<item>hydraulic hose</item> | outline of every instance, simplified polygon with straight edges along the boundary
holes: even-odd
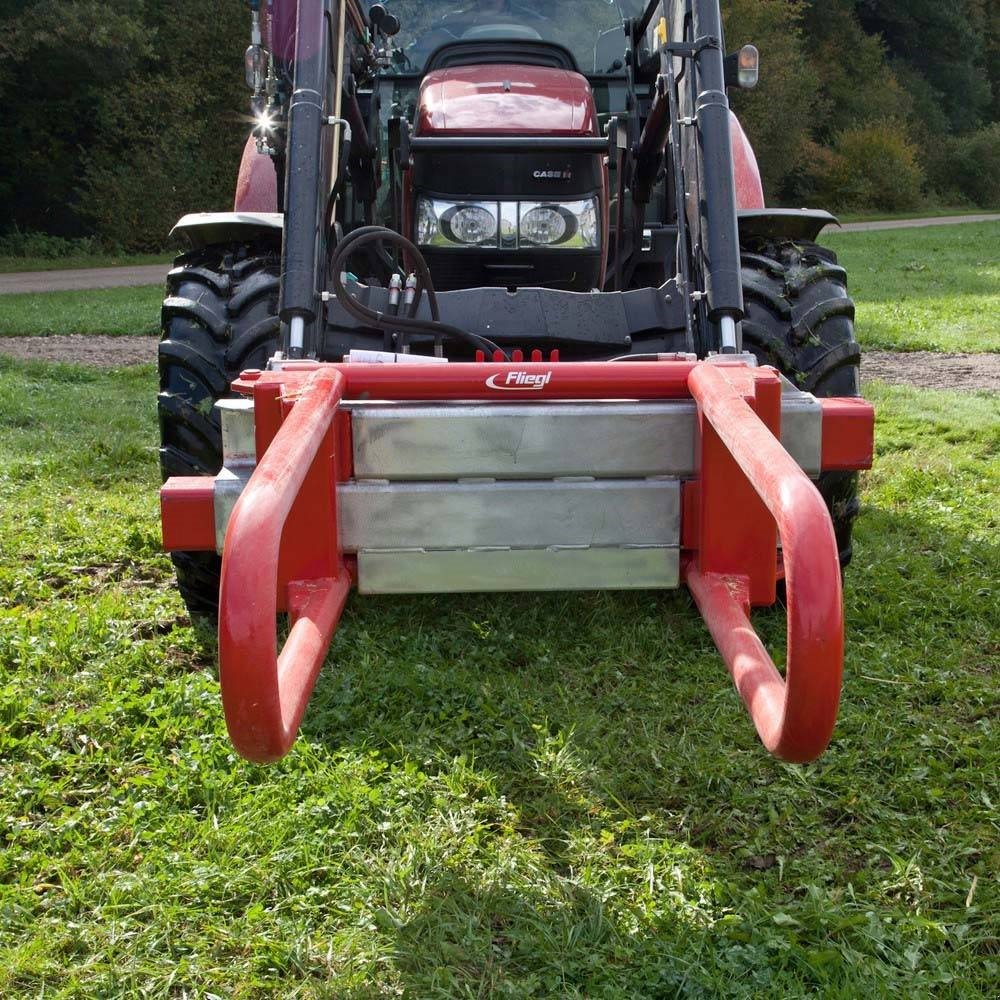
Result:
[[[495,352],[500,352],[507,361],[507,354],[496,344],[488,339],[442,322],[439,304],[429,269],[423,256],[415,244],[400,234],[382,227],[372,226],[360,228],[348,235],[338,246],[331,262],[332,280],[338,301],[345,311],[364,324],[382,330],[397,330],[429,333],[437,337],[448,337],[461,340],[491,357]],[[392,315],[371,309],[359,302],[347,289],[343,279],[343,274],[349,255],[370,243],[394,243],[410,257],[419,280],[419,287],[426,291],[432,320],[424,320],[398,314]]]

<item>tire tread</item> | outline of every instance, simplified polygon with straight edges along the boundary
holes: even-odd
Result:
[[[757,240],[742,248],[743,279],[747,316],[742,325],[744,348],[754,354],[760,363],[775,366],[798,387],[819,397],[859,396],[861,350],[854,336],[855,306],[848,294],[846,271],[838,265],[836,253],[812,243],[770,240]],[[857,473],[829,472],[821,475],[817,485],[830,511],[835,530],[842,568],[851,561],[853,525],[860,511]]]
[[[278,343],[279,327],[277,312],[280,266],[279,248],[274,245],[230,244],[208,247],[179,257],[167,278],[167,295],[162,308],[162,334],[159,349],[160,390],[157,403],[161,437],[160,460],[162,477],[215,475],[222,465],[221,430],[214,402],[229,395],[229,385],[245,367],[263,367]],[[221,560],[214,552],[176,552],[172,554],[180,593],[192,616],[214,618],[217,613]]]

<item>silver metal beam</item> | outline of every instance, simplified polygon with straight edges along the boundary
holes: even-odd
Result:
[[[457,551],[363,551],[358,555],[359,592],[370,594],[493,592],[583,590],[671,589],[679,586],[679,549],[664,547],[622,547],[613,548],[482,549]]]
[[[781,442],[784,448],[809,477],[816,479],[821,473],[822,443],[822,405],[813,395],[793,389],[789,384],[790,391],[783,392],[781,423]]]
[[[338,515],[343,551],[351,553],[367,549],[461,549],[487,547],[540,548],[558,546],[678,545],[680,537],[680,483],[675,480],[617,480],[613,481],[376,483],[349,483],[338,487]]]
[[[356,477],[397,480],[436,480],[486,476],[501,479],[543,479],[584,475],[602,478],[637,478],[661,475],[683,477],[695,474],[696,407],[691,401],[657,403],[617,402],[503,405],[461,404],[351,404]]]

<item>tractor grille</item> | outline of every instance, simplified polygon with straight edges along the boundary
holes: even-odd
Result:
[[[599,251],[528,249],[511,252],[457,248],[444,250],[422,248],[438,292],[480,287],[543,287],[566,291],[590,291],[600,283],[601,256]]]

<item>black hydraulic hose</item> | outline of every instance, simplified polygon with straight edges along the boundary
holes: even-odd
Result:
[[[339,303],[345,311],[366,325],[385,330],[390,329],[429,333],[437,337],[449,337],[461,340],[492,357],[494,352],[500,352],[505,360],[509,360],[505,352],[495,343],[481,336],[441,322],[439,304],[428,266],[418,248],[406,237],[385,228],[372,226],[359,229],[348,235],[339,245],[331,262],[332,280]],[[359,302],[347,289],[342,274],[349,255],[367,243],[391,242],[402,248],[411,258],[421,286],[426,292],[432,320],[421,320],[407,316],[391,315],[371,309]]]

